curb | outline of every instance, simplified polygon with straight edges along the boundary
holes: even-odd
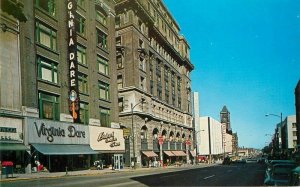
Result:
[[[0,179],[0,184],[4,182],[9,182],[30,180],[45,179],[51,179],[68,177],[85,176],[102,175],[114,173],[125,172],[131,172],[140,171],[151,170],[156,169],[154,170],[160,169],[164,170],[166,169],[181,168],[179,167],[174,167],[170,166],[172,167],[150,168],[141,168],[133,170],[131,169],[121,170],[123,171],[109,170],[104,172],[94,173],[86,173],[72,174],[64,175],[46,176],[36,176],[25,178],[24,177],[20,178],[15,177],[13,178],[4,178]],[[197,168],[199,167],[191,166],[189,167],[181,167],[188,169],[188,168],[193,169]],[[213,166],[211,165],[205,165],[204,167]],[[201,165],[196,165],[199,166]]]

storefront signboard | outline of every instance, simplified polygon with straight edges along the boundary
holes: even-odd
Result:
[[[23,141],[23,132],[22,123],[22,119],[8,118],[4,117],[0,117],[0,141],[11,142],[15,143],[17,142],[22,143]]]
[[[102,127],[95,126],[91,126],[89,127],[90,133],[90,145],[93,150],[98,151],[108,152],[121,151],[125,151],[125,141],[123,135],[123,131],[122,129],[118,129]]]
[[[27,118],[28,132],[29,136],[29,143],[33,143],[54,144],[89,144],[89,131],[88,126],[84,125],[78,125],[78,124],[62,122],[58,121],[44,120],[36,118]]]

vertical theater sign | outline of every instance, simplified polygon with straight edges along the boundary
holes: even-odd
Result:
[[[76,10],[77,6],[76,4],[76,0],[68,0],[67,3],[67,16],[68,38],[68,51],[69,73],[69,109],[74,122],[80,122],[80,118],[79,111],[80,107],[79,104],[79,100],[78,79],[78,74],[77,53],[77,38],[75,26],[75,22]]]

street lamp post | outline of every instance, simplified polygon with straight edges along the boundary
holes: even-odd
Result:
[[[133,149],[133,160],[134,164],[133,166],[135,170],[136,168],[136,162],[135,147],[136,146],[135,143],[136,145],[135,138],[135,131],[134,124],[133,111],[136,106],[142,103],[142,105],[145,101],[144,97],[143,99],[142,97],[141,101],[134,105],[133,104],[132,102],[131,105],[131,119],[132,133]]]

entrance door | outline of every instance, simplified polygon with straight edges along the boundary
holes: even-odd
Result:
[[[123,161],[123,155],[121,154],[114,154],[114,169],[117,170],[123,169],[123,164],[124,166]]]

